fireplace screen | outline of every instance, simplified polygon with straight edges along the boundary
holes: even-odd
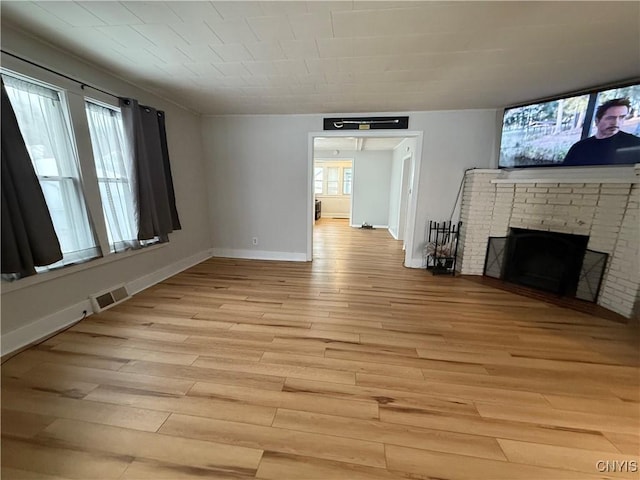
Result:
[[[565,296],[596,303],[608,258],[608,254],[585,249],[589,237],[573,236],[558,233],[518,229],[512,229],[509,237],[489,237],[485,260],[484,275],[490,277]]]
[[[581,270],[578,284],[576,292],[576,298],[593,302],[596,302],[599,292],[607,261],[608,254],[590,250],[586,250]]]
[[[487,252],[485,260],[484,275],[495,278],[502,278],[503,267],[505,256],[508,237],[490,237],[487,248]]]

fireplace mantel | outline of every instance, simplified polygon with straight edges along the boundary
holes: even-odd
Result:
[[[491,184],[538,184],[536,183],[545,184],[583,184],[587,183],[591,184],[595,183],[600,184],[636,184],[640,183],[640,178],[636,177],[632,178],[615,178],[599,179],[595,182],[593,178],[510,178],[500,178],[491,180]]]

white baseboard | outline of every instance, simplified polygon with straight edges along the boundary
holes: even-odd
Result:
[[[306,253],[288,252],[263,251],[243,249],[234,249],[214,248],[212,256],[216,257],[245,259],[262,260],[292,261],[299,262],[303,262],[307,261]]]
[[[1,335],[1,352],[2,356],[36,343],[72,325],[82,319],[85,311],[87,316],[93,314],[91,300],[87,299],[65,309],[52,314],[7,333]]]
[[[388,230],[391,236],[396,240],[398,240],[398,236],[394,228],[393,230],[390,226],[388,229]]]
[[[9,354],[30,345],[37,343],[58,332],[72,325],[82,319],[86,310],[87,316],[93,314],[91,301],[87,299],[67,308],[42,318],[10,332],[1,334],[1,356]],[[213,251],[207,250],[162,268],[156,271],[125,284],[129,293],[133,295],[211,257]]]
[[[213,256],[213,252],[209,249],[186,258],[160,269],[154,272],[127,283],[126,285],[128,292],[132,295],[141,291],[191,267],[204,261]]]
[[[409,268],[425,268],[424,265],[423,261],[421,258],[415,259],[417,258],[412,258],[409,265],[405,265]]]

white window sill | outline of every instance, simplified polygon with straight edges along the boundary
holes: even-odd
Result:
[[[14,281],[1,280],[1,295],[15,291],[42,283],[54,280],[86,270],[104,265],[147,252],[154,251],[160,248],[167,246],[168,242],[163,243],[159,243],[138,249],[117,253],[110,253],[106,256],[97,258],[77,265],[73,265],[50,271],[40,273]]]

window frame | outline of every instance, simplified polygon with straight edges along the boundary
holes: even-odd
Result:
[[[339,196],[341,189],[340,189],[342,174],[342,168],[338,165],[334,166],[332,165],[328,165],[323,167],[327,174],[326,176],[326,180],[323,186],[323,189],[326,196]]]
[[[354,160],[349,158],[331,159],[318,158],[314,160],[314,195],[320,197],[334,197],[338,198],[345,197],[351,197],[353,194],[353,174],[354,170],[353,166]],[[322,168],[323,170],[323,185],[322,192],[320,193],[315,192],[315,169]],[[337,180],[330,180],[337,184],[337,193],[329,193],[329,170],[334,168],[338,170]],[[351,193],[344,193],[344,188],[345,182],[344,175],[344,171],[351,169]]]
[[[78,208],[77,213],[85,217],[87,230],[81,233],[91,240],[92,245],[85,249],[64,253],[63,259],[47,266],[36,267],[37,274],[43,273],[94,260],[103,256],[102,250],[93,219],[93,213],[88,205],[83,178],[83,172],[80,160],[80,152],[76,143],[76,139],[68,92],[63,88],[53,83],[16,72],[3,66],[0,71],[3,76],[14,78],[23,82],[50,90],[56,93],[60,106],[61,119],[68,134],[70,158],[68,160],[74,164],[77,176],[61,174],[59,162],[57,167],[58,175],[46,175],[35,172],[42,189],[47,184],[56,184],[63,196],[73,195],[78,197],[77,204],[73,206]],[[90,256],[82,255],[82,252],[92,252]]]
[[[342,167],[342,195],[352,195],[353,185],[353,166],[348,167]],[[346,175],[346,171],[349,171],[349,178],[347,182]],[[349,185],[348,192],[344,190],[346,190],[346,185]]]
[[[317,195],[323,195],[324,189],[324,167],[318,167],[314,165],[314,194]],[[320,185],[320,192],[317,191],[318,183],[319,181]],[[319,177],[320,177],[318,180],[318,173],[320,173]],[[320,172],[317,171],[319,170]]]
[[[166,247],[169,243],[149,242],[141,242],[140,248],[117,252],[111,252],[107,233],[106,221],[104,217],[85,106],[85,101],[89,101],[119,110],[118,99],[87,86],[3,53],[1,53],[0,73],[16,77],[20,79],[43,85],[62,92],[61,96],[64,106],[63,110],[70,129],[71,141],[77,157],[79,173],[80,193],[83,194],[90,225],[96,239],[96,248],[101,252],[99,256],[85,261],[38,272],[37,274],[13,281],[1,280],[0,287],[3,294],[107,264],[137,255]]]
[[[93,145],[91,145],[91,157],[93,160],[93,167],[96,174],[96,180],[98,183],[98,194],[100,195],[101,203],[101,209],[105,225],[105,229],[108,229],[104,209],[102,202],[102,196],[100,190],[100,183],[117,183],[131,185],[135,179],[131,178],[122,178],[100,177],[98,174],[96,164],[96,160],[93,154]],[[84,96],[85,110],[85,118],[87,118],[87,128],[90,133],[88,115],[86,104],[90,103],[96,106],[117,111],[121,116],[121,110],[120,105],[116,104],[115,100],[109,103],[93,98],[93,96]],[[118,249],[115,244],[110,244],[108,237],[108,230],[107,231],[107,240],[108,250],[110,254],[116,253],[120,253],[125,250]],[[136,249],[142,248],[146,246],[158,242],[157,238],[152,241],[141,242],[134,239],[127,239],[130,240],[137,241]],[[132,199],[132,209],[136,207],[133,204],[136,201]],[[135,220],[135,212],[132,212]],[[126,151],[121,154],[126,155]],[[89,133],[89,137],[91,141],[91,137]]]

